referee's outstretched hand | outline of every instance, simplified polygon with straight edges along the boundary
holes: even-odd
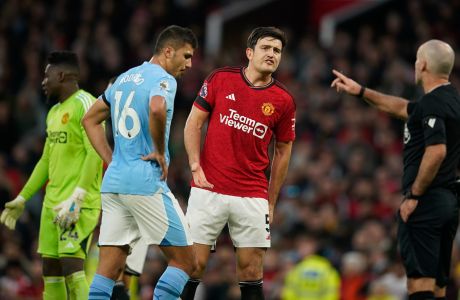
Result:
[[[333,68],[332,72],[337,78],[333,80],[332,84],[331,82],[331,87],[336,88],[337,92],[341,92],[343,91],[351,95],[355,95],[355,96],[359,94],[361,87],[361,85],[346,76],[340,72],[334,69]]]
[[[211,189],[215,186],[209,182],[208,181],[205,175],[203,170],[199,164],[196,165],[194,165],[191,170],[192,172],[193,180],[196,186],[198,187],[205,188],[209,188]]]
[[[141,157],[142,160],[147,161],[156,161],[159,165],[162,171],[162,175],[160,178],[161,180],[165,180],[167,179],[168,171],[168,166],[167,166],[164,154],[163,155],[158,153],[159,152],[153,152]]]

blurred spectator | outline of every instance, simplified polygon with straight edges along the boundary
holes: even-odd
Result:
[[[380,287],[379,290],[385,290],[385,294],[392,295],[392,297],[397,300],[402,300],[406,299],[407,294],[406,290],[406,286],[407,278],[406,280],[404,269],[402,265],[399,260],[395,260],[389,267],[387,271],[376,280],[379,284]]]
[[[286,274],[284,287],[282,293],[282,300],[314,300],[318,299],[327,300],[338,300],[340,296],[340,278],[338,272],[330,263],[327,259],[316,254],[318,249],[318,240],[312,236],[305,236],[297,239],[297,251],[301,261],[296,265]]]
[[[353,251],[344,254],[342,258],[341,273],[342,277],[341,296],[341,300],[366,300],[370,281],[370,277],[367,271],[368,264],[365,255],[359,252]]]
[[[34,282],[27,276],[20,262],[16,260],[9,260],[5,267],[5,275],[0,278],[0,289],[3,299],[9,299],[13,300],[18,299],[36,299],[41,296],[42,292],[41,281],[41,277],[39,277],[39,280]],[[36,277],[33,279],[37,279]]]

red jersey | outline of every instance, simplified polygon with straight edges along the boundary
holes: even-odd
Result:
[[[226,67],[212,72],[205,81],[194,103],[197,108],[210,113],[207,132],[200,158],[200,164],[209,182],[213,184],[215,188],[209,190],[217,193],[242,197],[258,197],[268,199],[268,182],[265,172],[269,166],[268,147],[273,135],[277,141],[289,142],[295,140],[295,106],[294,99],[283,85],[275,80],[265,86],[259,87],[253,86],[244,74],[244,68]],[[195,185],[192,179],[192,187]]]

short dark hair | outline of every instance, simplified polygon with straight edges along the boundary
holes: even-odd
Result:
[[[259,40],[266,37],[271,37],[280,40],[282,44],[283,49],[287,43],[287,39],[285,34],[283,31],[276,27],[256,27],[251,33],[248,38],[247,43],[247,47],[253,49],[254,49],[257,42]]]
[[[49,64],[52,65],[60,65],[72,68],[73,69],[78,72],[79,72],[79,65],[78,58],[76,54],[76,53],[69,51],[54,51],[49,54],[47,59]]]
[[[196,36],[190,28],[172,25],[162,30],[157,39],[154,51],[155,54],[159,54],[163,48],[165,48],[169,43],[173,48],[177,49],[183,46],[188,43],[195,49],[198,47],[198,44]]]

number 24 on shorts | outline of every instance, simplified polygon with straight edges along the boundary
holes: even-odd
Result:
[[[63,241],[67,240],[67,238],[73,239],[74,240],[78,240],[78,234],[76,230],[75,229],[75,225],[74,225],[68,230],[63,230],[61,234],[60,235],[60,240]]]

